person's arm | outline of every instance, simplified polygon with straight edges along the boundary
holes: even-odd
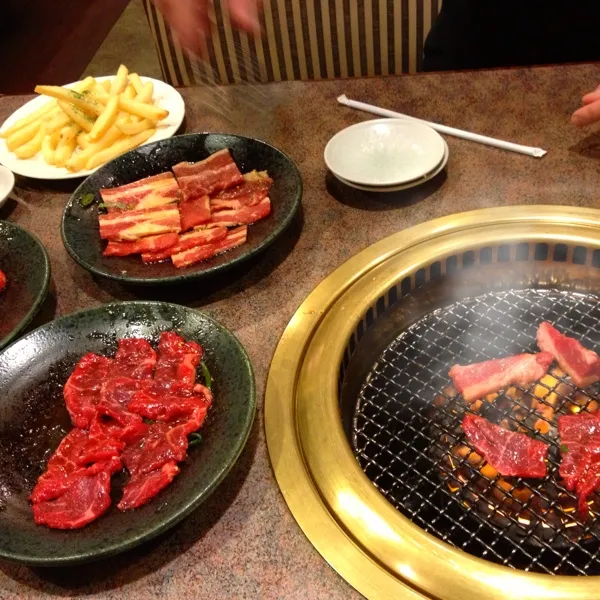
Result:
[[[198,51],[199,36],[208,33],[210,29],[208,14],[210,0],[152,0],[178,36],[181,44],[185,47],[194,51]],[[260,27],[258,17],[258,0],[221,0],[227,4],[232,23],[239,28],[251,32],[257,31]]]
[[[585,126],[600,121],[600,85],[596,90],[583,96],[582,101],[583,106],[573,113],[572,118],[572,123],[577,126]]]

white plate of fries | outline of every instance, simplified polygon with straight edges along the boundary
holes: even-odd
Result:
[[[41,95],[32,100],[13,113],[0,128],[0,163],[15,173],[29,178],[59,180],[86,176],[114,158],[140,145],[173,136],[183,121],[185,110],[184,102],[178,91],[164,82],[130,73],[122,64],[116,76],[92,77],[64,86],[36,86],[35,91]]]

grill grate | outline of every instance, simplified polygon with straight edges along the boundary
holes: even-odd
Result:
[[[556,415],[582,411],[594,412],[600,408],[597,387],[580,391],[558,371],[527,389],[516,387],[481,402],[467,405],[449,385],[448,370],[454,364],[476,362],[525,351],[536,352],[535,338],[538,324],[545,319],[591,348],[600,348],[600,297],[570,292],[531,289],[495,292],[462,301],[435,311],[408,328],[385,350],[367,376],[359,394],[353,421],[353,446],[360,465],[377,487],[402,513],[431,534],[474,555],[517,569],[553,574],[586,575],[600,574],[600,498],[594,494],[588,520],[582,520],[575,509],[576,497],[563,487],[558,472],[560,451],[556,428]],[[501,477],[470,448],[459,425],[468,410],[510,429],[519,429],[550,444],[548,475],[544,481]]]

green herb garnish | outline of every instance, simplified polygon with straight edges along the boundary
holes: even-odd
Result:
[[[201,444],[202,442],[202,437],[200,434],[196,433],[192,433],[188,438],[188,447],[190,447]]]
[[[80,205],[85,208],[89,206],[93,203],[95,199],[95,195],[92,193],[86,193],[81,197],[80,201]]]
[[[101,203],[97,206],[100,208],[106,209],[111,208],[115,208],[125,210],[129,209],[129,206],[125,204],[116,202],[115,203],[111,203],[109,204],[105,203]]]
[[[212,391],[212,378],[207,366],[203,361],[201,365],[206,387],[210,390]]]
[[[147,418],[144,417],[143,420],[144,423],[150,425],[155,423],[157,422],[151,419]]]
[[[89,115],[79,108],[75,106],[72,106],[72,110],[77,113],[80,117],[90,122],[90,123],[94,123],[94,119]]]
[[[564,444],[563,443],[560,447],[562,453],[564,454],[568,453],[568,447]]]

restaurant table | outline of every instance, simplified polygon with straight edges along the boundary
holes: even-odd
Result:
[[[270,465],[263,429],[263,397],[269,364],[281,334],[300,303],[323,278],[352,255],[388,235],[430,219],[462,211],[486,207],[529,204],[557,204],[600,208],[600,135],[597,128],[578,130],[570,124],[570,115],[578,106],[582,95],[600,84],[600,65],[573,65],[556,67],[421,75],[347,81],[274,83],[260,89],[268,95],[263,104],[273,111],[270,119],[247,102],[244,88],[227,87],[218,103],[228,114],[219,114],[214,101],[215,88],[193,88],[181,90],[186,103],[185,132],[224,131],[259,137],[287,152],[298,165],[304,181],[303,207],[292,225],[276,243],[251,262],[219,276],[180,287],[132,289],[91,276],[71,260],[62,245],[59,228],[62,211],[76,182],[46,182],[17,179],[16,200],[0,208],[0,218],[20,224],[40,238],[50,254],[53,284],[35,326],[64,314],[118,300],[159,299],[183,304],[205,311],[235,333],[249,352],[255,370],[259,402],[258,414],[247,445],[235,468],[208,501],[172,530],[136,549],[98,563],[54,569],[31,568],[0,562],[0,599],[62,596],[106,598],[249,599],[345,599],[359,597],[324,561],[301,532],[284,503]],[[388,195],[367,194],[345,187],[327,173],[322,154],[328,139],[343,127],[371,117],[338,104],[335,97],[343,93],[353,98],[439,123],[546,149],[549,153],[541,160],[448,137],[450,156],[446,171],[420,187]],[[0,97],[0,122],[29,97]]]

